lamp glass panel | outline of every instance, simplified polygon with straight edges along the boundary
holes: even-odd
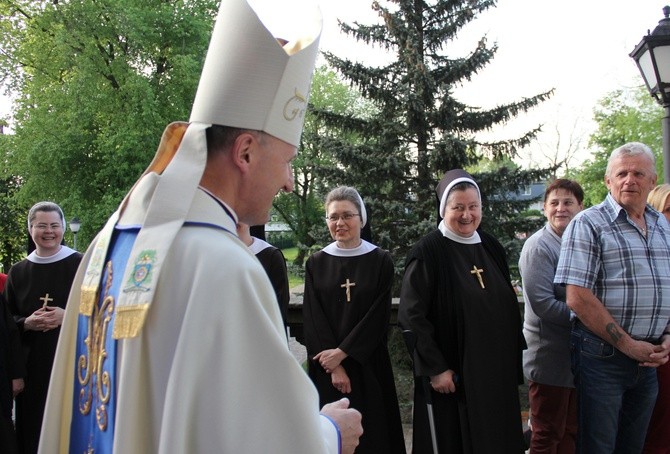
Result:
[[[670,46],[661,46],[653,48],[654,55],[658,69],[661,82],[670,83]]]
[[[642,74],[650,90],[652,91],[656,90],[658,86],[658,82],[657,82],[650,51],[647,48],[640,57],[638,61]]]

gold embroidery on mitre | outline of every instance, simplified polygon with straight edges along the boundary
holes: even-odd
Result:
[[[87,351],[79,357],[77,363],[77,377],[81,388],[79,394],[79,410],[82,415],[88,415],[92,407],[94,393],[99,403],[95,410],[97,426],[102,431],[106,431],[108,424],[108,412],[107,405],[110,399],[111,391],[111,380],[109,371],[105,369],[106,360],[108,355],[105,346],[109,324],[111,320],[115,305],[113,296],[109,294],[112,283],[112,264],[110,260],[107,264],[107,278],[105,286],[105,296],[100,306],[94,305],[93,314],[88,317],[88,327],[87,338],[83,341]]]
[[[144,323],[149,307],[149,303],[146,304],[120,307],[117,307],[112,335],[113,339],[132,338],[138,335]]]
[[[294,94],[286,103],[283,110],[283,114],[284,118],[288,121],[292,121],[297,118],[302,118],[306,109],[307,100],[305,96],[300,93],[296,87]]]

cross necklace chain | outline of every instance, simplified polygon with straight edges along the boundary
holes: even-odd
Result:
[[[643,217],[640,223],[636,220],[633,221],[636,225],[641,231],[644,237],[645,236],[646,238],[647,232],[647,226],[646,219]]]

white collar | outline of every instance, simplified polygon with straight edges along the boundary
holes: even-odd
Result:
[[[223,205],[229,212],[232,215],[234,223],[237,224],[239,221],[238,217],[235,211],[224,201],[209,190],[201,185],[199,185],[198,188],[209,195]]]
[[[365,240],[361,240],[361,244],[355,248],[346,249],[338,247],[336,241],[323,248],[323,252],[324,252],[330,255],[342,257],[351,257],[363,255],[377,248],[378,247],[370,243]]]
[[[459,235],[454,232],[445,224],[444,220],[441,220],[438,226],[438,228],[445,237],[453,241],[463,244],[476,244],[481,243],[481,239],[476,229],[473,234],[469,237],[463,237]]]
[[[64,259],[77,252],[69,247],[62,245],[58,252],[48,257],[44,257],[37,255],[36,250],[31,253],[27,258],[31,262],[39,264],[48,264],[56,262]]]
[[[254,255],[256,255],[262,251],[270,247],[272,247],[272,245],[267,242],[263,240],[258,238],[252,237],[252,243],[248,247]]]

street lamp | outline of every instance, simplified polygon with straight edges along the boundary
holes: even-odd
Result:
[[[78,217],[73,217],[70,222],[70,228],[73,233],[74,238],[74,242],[73,246],[74,250],[77,250],[77,234],[80,229],[81,225],[81,223]]]
[[[665,109],[665,114],[662,121],[662,131],[664,178],[665,183],[670,183],[670,17],[670,5],[663,8],[664,17],[653,31],[648,33],[629,55],[634,59],[651,94]]]

